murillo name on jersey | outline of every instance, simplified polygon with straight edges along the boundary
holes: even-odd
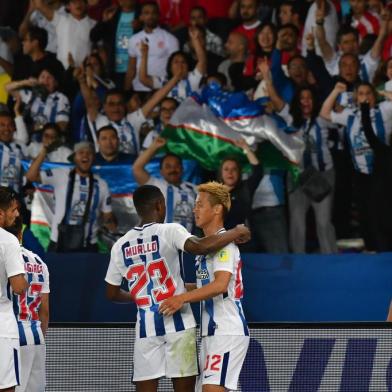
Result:
[[[137,244],[129,246],[124,249],[124,256],[127,260],[128,259],[134,256],[141,255],[145,255],[151,253],[157,252],[158,246],[157,242],[155,241],[151,241],[153,242],[148,242],[140,244]]]
[[[25,263],[25,271],[28,273],[33,273],[42,274],[43,272],[43,267],[42,265],[38,265],[29,263]]]

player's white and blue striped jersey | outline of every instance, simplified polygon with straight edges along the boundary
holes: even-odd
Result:
[[[163,224],[151,223],[140,227],[136,227],[130,230],[113,245],[111,252],[111,258],[105,281],[111,285],[120,286],[124,277],[127,281],[131,298],[136,303],[138,310],[136,329],[136,336],[140,338],[163,335],[195,327],[195,320],[190,305],[186,304],[172,316],[164,316],[158,312],[160,303],[172,296],[185,292],[184,277],[182,261],[182,254],[185,242],[191,235],[184,227],[175,223]]]
[[[202,336],[227,335],[244,335],[248,336],[249,332],[242,307],[241,300],[243,296],[242,267],[242,263],[239,250],[237,246],[232,243],[213,254],[205,256],[198,256],[196,259],[196,271],[197,287],[200,288],[214,281],[214,273],[220,271],[226,271],[232,273],[231,278],[229,283],[227,292],[201,302],[201,330]],[[225,232],[222,228],[218,233]]]
[[[22,247],[21,247],[24,264],[26,278],[30,286],[25,293],[21,295],[13,294],[13,308],[17,320],[19,333],[20,346],[33,345],[39,345],[45,343],[41,327],[41,322],[39,318],[39,309],[41,305],[42,294],[50,292],[49,285],[49,274],[47,266],[38,255]]]
[[[164,179],[151,176],[146,184],[158,187],[161,191],[165,198],[166,206],[166,212],[165,223],[178,223],[185,227],[188,231],[192,232],[194,226],[193,209],[197,193],[197,190],[195,185],[189,182],[183,181],[178,186],[170,184]]]
[[[21,161],[25,155],[24,146],[15,142],[7,143],[0,142],[0,185],[12,188],[14,191],[19,192],[22,184],[22,165]]]
[[[336,124],[344,125],[347,139],[348,141],[355,169],[364,174],[368,174],[372,173],[373,167],[373,152],[368,143],[362,127],[361,117],[361,113],[359,109],[351,109],[347,108],[339,113],[332,111],[331,114],[331,121]],[[389,144],[391,132],[392,132],[392,102],[386,101],[382,102],[378,107],[370,109],[370,114],[373,128],[376,134],[384,143]]]

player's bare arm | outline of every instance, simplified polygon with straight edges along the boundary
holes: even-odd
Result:
[[[23,294],[27,289],[28,289],[29,285],[25,278],[24,274],[19,274],[9,278],[9,281],[13,292],[19,295]]]
[[[123,303],[127,303],[132,302],[132,298],[128,292],[124,290],[119,286],[115,286],[108,283],[107,282],[106,289],[106,296],[110,301]]]
[[[39,314],[39,318],[41,322],[41,328],[44,336],[45,336],[48,328],[49,320],[49,293],[42,293],[41,296],[41,303],[38,314]]]
[[[186,252],[196,255],[206,255],[215,252],[233,242],[239,244],[243,243],[248,242],[251,236],[250,231],[246,226],[242,225],[238,225],[232,229],[220,234],[216,234],[200,238],[194,236],[189,238],[185,243],[184,248]]]
[[[180,309],[181,309],[185,302],[186,303],[199,302],[207,299],[212,298],[218,295],[226,292],[232,275],[230,272],[222,271],[218,271],[214,273],[215,280],[208,284],[200,288],[190,291],[184,293],[167,299],[160,306],[159,311],[166,316],[172,315]]]

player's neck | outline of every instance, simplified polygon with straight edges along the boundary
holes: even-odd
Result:
[[[148,224],[158,222],[159,220],[157,216],[153,215],[149,216],[147,216],[142,218],[140,223],[139,226],[141,227]]]
[[[216,234],[216,233],[224,227],[223,222],[222,220],[216,221],[214,220],[204,227],[203,228],[203,232],[205,236],[208,236]]]

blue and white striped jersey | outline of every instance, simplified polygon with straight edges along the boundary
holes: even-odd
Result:
[[[195,320],[190,305],[186,304],[172,316],[164,316],[159,313],[159,304],[169,297],[185,292],[184,277],[182,261],[182,253],[186,240],[192,236],[184,227],[175,223],[163,224],[151,223],[140,227],[136,227],[130,230],[112,246],[110,262],[105,280],[111,285],[120,286],[124,277],[127,281],[131,298],[136,303],[138,310],[136,329],[136,336],[140,338],[163,335],[195,327]]]
[[[355,169],[364,174],[368,174],[372,173],[373,167],[373,152],[367,141],[366,137],[362,128],[361,119],[361,114],[360,110],[347,108],[339,113],[332,111],[331,114],[331,121],[336,124],[344,125],[347,139],[349,141],[349,145]],[[382,102],[378,107],[370,109],[370,114],[373,128],[377,135],[384,143],[389,144],[391,132],[392,132],[392,102],[386,101]]]
[[[20,346],[31,345],[39,345],[45,343],[41,327],[41,322],[39,318],[39,310],[41,303],[42,294],[50,292],[49,285],[49,274],[47,266],[38,255],[22,247],[21,247],[26,278],[29,284],[29,288],[24,294],[20,295],[13,293],[13,308],[17,321],[19,333]]]
[[[19,193],[22,183],[22,165],[21,161],[25,155],[25,146],[14,142],[6,143],[0,142],[0,185],[3,186],[9,187]]]
[[[231,243],[214,254],[196,257],[196,271],[197,287],[200,288],[214,281],[215,278],[214,273],[220,271],[224,271],[232,273],[228,288],[227,293],[220,294],[212,298],[202,301],[201,306],[201,332],[202,336],[226,335],[244,336],[243,335],[249,336],[249,332],[242,308],[241,300],[243,296],[242,267],[242,263],[239,250],[237,246]],[[218,233],[225,232],[222,228]]]

